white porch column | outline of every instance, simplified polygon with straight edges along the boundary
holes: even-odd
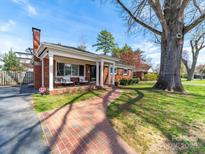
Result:
[[[113,72],[112,77],[112,85],[115,85],[115,64],[114,62],[112,69],[112,74]]]
[[[52,91],[53,89],[53,54],[49,53],[48,57],[49,55],[49,91]]]
[[[42,66],[41,64],[42,68],[42,85],[40,86],[44,87],[44,59],[42,57]]]
[[[104,76],[104,62],[105,61],[101,60],[100,73],[100,86],[103,87],[104,83],[103,84]]]
[[[108,85],[112,84],[111,83],[111,74],[110,76],[111,72],[110,73],[111,68],[110,63],[108,66]]]
[[[96,62],[96,86],[99,86],[99,62]]]

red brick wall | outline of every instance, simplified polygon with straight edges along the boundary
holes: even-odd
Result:
[[[134,77],[137,77],[141,79],[139,80],[143,80],[144,78],[145,73],[143,72],[135,72],[134,75],[135,73]]]
[[[88,64],[86,64],[86,74],[85,79],[88,81],[90,81],[90,65]]]
[[[48,88],[49,86],[49,59],[44,58],[44,86]],[[55,64],[56,66],[56,62],[54,59],[53,64],[53,72],[54,70],[53,75],[53,80],[55,80],[56,74],[55,75],[56,69]]]
[[[49,59],[44,58],[44,86],[48,88],[49,86]]]
[[[123,71],[124,69],[119,68],[118,67],[117,72],[115,76],[115,80],[118,81],[122,79],[123,78],[127,79],[131,79],[132,77],[132,71],[130,70],[128,70],[128,74],[126,75],[122,74],[125,72]]]
[[[115,76],[115,81],[119,81],[120,80],[123,78],[127,79],[131,79],[133,77],[132,72],[131,70],[128,70],[128,74],[126,75],[122,74],[124,73],[124,70],[120,68],[118,68],[116,73]],[[109,73],[108,68],[106,65],[104,68],[104,84],[108,84],[108,71]],[[112,74],[110,75],[111,79],[111,84],[112,82]]]
[[[34,56],[34,69],[33,67],[34,73],[34,87],[37,89],[41,87],[41,81],[42,77],[41,79],[42,71],[40,58],[39,60],[38,58]]]

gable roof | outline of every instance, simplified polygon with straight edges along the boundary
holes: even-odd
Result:
[[[69,49],[77,50],[85,53],[91,53],[89,54],[99,55],[94,53],[93,53],[89,51],[80,49],[76,47],[65,45],[63,45],[59,43],[58,44],[56,43],[43,42],[43,44],[52,45],[57,47],[61,47]]]
[[[80,49],[75,47],[59,44],[45,42],[41,43],[41,44],[38,50],[38,56],[40,57],[43,53],[44,52],[50,48],[50,49],[54,49],[59,50],[66,52],[74,52],[76,54],[81,54],[95,58],[101,58],[109,60],[117,61],[121,60],[119,59],[111,56],[105,55],[101,55],[85,50]]]

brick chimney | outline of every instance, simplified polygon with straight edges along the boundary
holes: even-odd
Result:
[[[34,54],[35,54],[37,50],[40,46],[40,34],[41,30],[37,28],[32,27],[33,37],[33,48]]]
[[[37,28],[32,27],[33,37],[33,56],[34,64],[33,68],[34,74],[34,87],[37,89],[41,87],[42,75],[41,61],[37,56],[36,54],[38,49],[40,46],[40,34],[41,30]]]

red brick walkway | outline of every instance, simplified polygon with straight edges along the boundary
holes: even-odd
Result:
[[[53,154],[54,153],[63,153],[67,154],[71,153],[76,154],[84,153],[93,154],[108,154],[113,153],[118,154],[131,153],[135,153],[116,133],[112,128],[110,124],[106,118],[106,114],[105,114],[107,103],[112,101],[120,95],[120,90],[114,89],[109,89],[102,97],[98,97],[78,103],[71,104],[56,110],[49,112],[44,113],[39,116],[42,122],[42,127],[48,144]]]

